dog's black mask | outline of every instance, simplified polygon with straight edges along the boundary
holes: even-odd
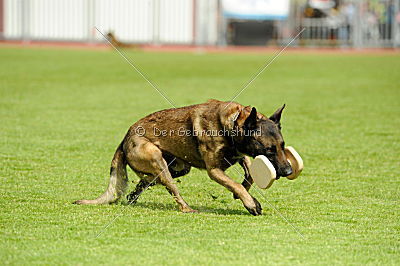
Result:
[[[249,116],[245,121],[243,128],[245,135],[237,149],[242,153],[246,154],[254,158],[259,155],[264,155],[269,159],[275,168],[278,176],[287,176],[292,173],[292,169],[284,154],[285,144],[281,132],[281,126],[280,121],[282,112],[285,106],[284,105],[276,111],[269,119],[261,119],[257,118],[257,110],[253,107]]]

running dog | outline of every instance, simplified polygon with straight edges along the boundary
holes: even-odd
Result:
[[[158,183],[164,185],[177,203],[182,212],[196,212],[185,202],[172,179],[188,174],[192,167],[206,170],[209,177],[232,192],[235,198],[240,199],[247,210],[253,215],[262,215],[262,208],[259,202],[248,193],[253,181],[249,173],[250,158],[259,155],[264,155],[271,161],[277,172],[277,176],[287,176],[292,173],[292,169],[286,158],[284,151],[285,145],[281,132],[280,120],[285,104],[269,117],[257,112],[256,108],[239,104],[235,102],[224,102],[216,100],[210,100],[205,103],[185,107],[162,110],[151,114],[141,119],[131,126],[115,153],[111,165],[109,186],[106,191],[95,200],[79,200],[73,203],[80,204],[101,204],[114,203],[124,194],[128,184],[126,165],[130,167],[141,179],[135,189],[127,197],[130,203],[135,202],[141,193],[150,185]],[[241,184],[234,181],[225,173],[226,169],[238,162],[244,170],[245,175],[244,180]]]

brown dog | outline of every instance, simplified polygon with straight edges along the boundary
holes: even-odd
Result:
[[[205,103],[185,107],[164,110],[148,115],[131,126],[122,142],[117,149],[111,164],[110,179],[109,185],[105,193],[94,200],[78,200],[75,204],[102,204],[116,202],[124,193],[128,183],[126,168],[127,164],[141,179],[135,190],[128,195],[128,200],[133,203],[147,186],[160,182],[174,198],[182,212],[194,212],[180,195],[173,178],[185,175],[190,171],[191,166],[201,169],[206,169],[210,178],[225,187],[233,193],[235,198],[239,198],[250,213],[254,215],[260,215],[262,211],[260,203],[253,197],[248,192],[253,182],[248,170],[250,162],[249,156],[266,155],[277,171],[277,176],[287,176],[291,174],[292,170],[284,154],[284,143],[280,128],[281,113],[285,106],[277,110],[272,116],[268,118],[249,106],[244,106],[234,102],[230,103],[212,100]],[[245,180],[240,184],[234,181],[225,174],[225,170],[238,161],[245,171]]]
[[[113,45],[111,46],[122,48],[134,48],[137,46],[133,44],[130,44],[119,41],[113,32],[109,32],[107,33],[107,37],[108,41]]]

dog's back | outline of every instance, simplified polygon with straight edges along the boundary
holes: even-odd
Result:
[[[215,100],[210,100],[205,103],[182,107],[163,110],[153,113],[141,119],[131,126],[128,133],[129,136],[136,136],[139,128],[142,134],[160,149],[198,168],[206,168],[202,156],[198,146],[203,137],[198,134],[206,134],[205,138],[210,134],[214,134],[213,139],[214,142],[220,142],[223,144],[226,140],[223,134],[214,135],[223,131],[226,127],[224,118],[240,108],[245,108],[237,103],[232,103]]]

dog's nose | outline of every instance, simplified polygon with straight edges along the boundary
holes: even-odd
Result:
[[[285,177],[291,175],[293,172],[291,167],[290,166],[285,168],[284,168],[282,172],[282,176]]]

